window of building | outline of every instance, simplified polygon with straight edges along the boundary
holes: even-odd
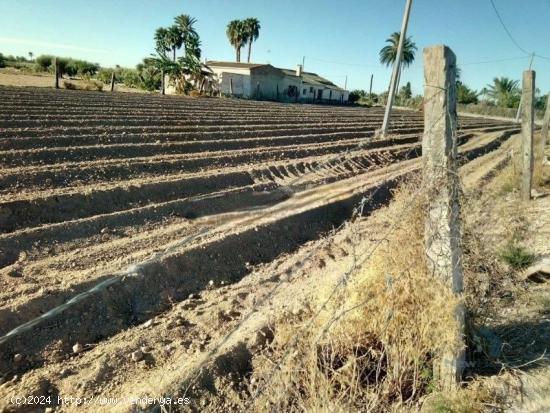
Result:
[[[312,87],[310,87],[310,93],[314,93],[314,88]]]
[[[303,90],[303,94],[304,96],[307,92],[307,90],[305,87]]]

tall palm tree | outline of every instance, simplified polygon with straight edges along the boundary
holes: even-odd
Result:
[[[247,62],[250,63],[252,43],[257,40],[259,36],[259,32],[261,28],[259,20],[256,18],[246,18],[243,23],[246,36],[246,39],[248,43],[248,55]]]
[[[194,27],[197,20],[189,15],[183,14],[175,17],[174,21],[180,32],[184,43],[188,38],[193,37],[199,37]]]
[[[29,59],[32,63],[33,59],[33,55],[34,56],[33,52],[29,52],[28,51]]]
[[[162,54],[166,52],[171,50],[168,39],[168,30],[162,27],[160,27],[155,31],[155,35],[154,36],[156,49],[159,54]]]
[[[393,32],[390,36],[386,41],[387,45],[382,48],[379,53],[380,59],[380,63],[385,65],[387,67],[393,64],[397,58],[397,51],[400,38],[400,32]],[[410,66],[413,62],[415,58],[415,52],[417,48],[416,44],[412,41],[411,37],[407,37],[404,42],[403,47],[402,65],[406,67]]]
[[[507,107],[514,107],[519,102],[520,96],[519,81],[510,79],[505,77],[498,78],[494,78],[493,83],[487,85],[487,96],[495,100],[498,106]]]
[[[393,32],[386,41],[387,45],[382,48],[379,53],[380,63],[387,67],[394,64],[397,58],[397,53],[400,37],[401,36],[400,32]],[[399,68],[396,89],[398,90],[401,72],[403,68],[411,65],[415,58],[415,54],[417,47],[410,36],[405,39],[403,46],[403,51],[401,64]]]
[[[174,25],[168,28],[166,35],[167,43],[170,49],[173,53],[173,61],[176,62],[176,50],[180,49],[183,44],[183,37],[181,32],[178,26]]]
[[[244,27],[243,21],[237,20],[233,20],[227,25],[226,33],[231,45],[235,48],[236,52],[236,61],[240,63],[240,56],[241,48],[246,44],[247,38],[246,33]]]

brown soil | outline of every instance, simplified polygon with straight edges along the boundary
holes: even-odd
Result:
[[[381,109],[294,105],[222,99],[192,99],[128,94],[0,87],[0,336],[60,305],[139,261],[144,265],[116,279],[113,284],[0,346],[0,410],[28,412],[28,407],[8,403],[11,395],[98,396],[120,397],[182,393],[179,387],[205,359],[218,359],[217,370],[192,385],[205,388],[226,374],[245,375],[249,359],[273,313],[297,305],[322,281],[329,284],[350,262],[346,230],[331,232],[348,220],[361,197],[375,195],[364,212],[366,216],[390,201],[392,187],[419,168],[422,113],[398,111],[391,126],[392,139],[371,140],[383,114]],[[461,157],[477,181],[501,167],[515,126],[484,119],[460,118]],[[117,406],[80,405],[80,410],[128,411],[129,406],[122,403]],[[366,219],[360,230],[368,244],[377,224]],[[197,389],[192,404],[198,410],[205,399]],[[332,238],[336,240],[330,251],[318,248]],[[144,360],[132,361],[131,353],[141,350]],[[239,324],[240,329],[226,341],[225,336]],[[75,354],[71,348],[79,342],[84,350]],[[62,411],[75,411],[77,406],[64,405]],[[224,363],[224,356],[238,360]]]

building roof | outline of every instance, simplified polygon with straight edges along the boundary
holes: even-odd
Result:
[[[322,87],[326,86],[334,89],[343,90],[343,89],[336,85],[332,82],[322,77],[315,73],[309,72],[302,72],[302,78],[304,83],[313,86]],[[296,76],[296,71],[291,69],[280,69],[285,75],[292,76]]]
[[[263,66],[267,66],[267,64],[249,63],[236,62],[218,61],[208,61],[205,63],[209,66],[229,67],[236,68],[243,68],[247,69],[259,67]]]
[[[296,70],[278,68],[274,67],[269,64],[253,63],[230,62],[224,61],[207,61],[205,65],[212,66],[234,68],[252,69],[266,66],[270,66],[277,70],[281,71],[285,76],[296,76]],[[344,90],[330,81],[322,77],[315,73],[309,72],[302,72],[302,77],[304,84],[305,84],[317,87],[328,87],[339,90]]]

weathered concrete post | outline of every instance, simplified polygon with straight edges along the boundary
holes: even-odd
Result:
[[[523,72],[522,93],[521,122],[522,150],[522,170],[520,194],[523,201],[529,201],[531,198],[531,190],[533,174],[533,165],[534,161],[533,150],[534,104],[535,78],[535,71],[528,70]]]
[[[256,99],[260,99],[261,92],[260,87],[260,82],[257,82],[256,89]]]
[[[161,95],[165,95],[165,73],[163,68],[161,71],[161,92],[160,90]]]
[[[549,91],[547,97],[545,113],[542,126],[539,147],[540,145],[541,161],[544,161],[545,147],[547,139],[550,120],[550,93]]]
[[[55,80],[54,81],[54,85],[55,89],[59,89],[59,66],[58,62],[57,57],[54,57],[53,61],[54,69],[54,76]]]
[[[229,79],[229,93],[232,98],[233,96],[233,82],[231,76]]]
[[[451,49],[442,44],[424,49],[424,132],[422,144],[424,184],[428,192],[425,228],[425,240],[426,260],[429,273],[433,276],[442,279],[459,299],[459,305],[454,309],[457,324],[456,345],[442,353],[434,366],[434,373],[443,388],[454,387],[460,381],[464,366],[464,309],[461,299],[463,287],[462,254],[460,244],[461,231],[460,226],[459,184],[457,163],[456,110],[456,58]]]
[[[110,85],[110,91],[112,92],[114,91],[115,81],[115,71],[112,72],[112,73]]]
[[[280,97],[279,94],[279,85],[277,82],[276,89],[276,99],[278,102]]]

